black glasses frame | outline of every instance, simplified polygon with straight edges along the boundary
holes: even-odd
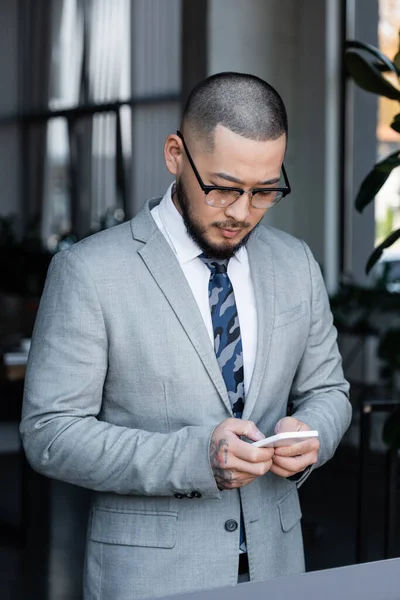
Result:
[[[186,144],[182,133],[178,130],[176,133],[181,140],[186,154],[192,169],[202,190],[206,195],[215,190],[218,190],[232,192],[236,192],[239,194],[237,199],[229,205],[231,205],[242,195],[245,193],[251,194],[251,202],[252,204],[252,199],[255,194],[271,191],[272,192],[281,192],[282,194],[281,198],[275,202],[271,203],[271,207],[275,205],[284,197],[291,193],[291,188],[284,165],[282,163],[282,172],[286,188],[277,187],[279,188],[272,187],[256,188],[247,191],[241,188],[226,186],[205,185],[196,167]],[[254,208],[260,208],[259,206]]]

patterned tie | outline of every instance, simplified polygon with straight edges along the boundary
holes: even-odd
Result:
[[[209,283],[209,299],[214,335],[214,347],[216,355],[226,386],[234,417],[241,418],[244,406],[244,384],[243,353],[238,314],[232,285],[227,273],[228,260],[220,260],[207,258],[203,254],[199,256],[211,272]],[[240,552],[246,552],[244,525],[243,518],[241,513],[240,542]]]
[[[234,416],[241,419],[244,406],[244,389],[243,356],[240,328],[233,288],[227,273],[228,260],[216,260],[200,255],[201,260],[205,263],[211,272],[209,283],[209,299],[214,335],[214,345],[215,351],[227,389]]]

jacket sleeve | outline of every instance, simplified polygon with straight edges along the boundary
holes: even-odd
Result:
[[[310,328],[306,346],[293,383],[290,400],[293,404],[293,416],[319,432],[320,447],[318,460],[314,468],[322,465],[332,457],[340,441],[351,421],[352,411],[349,399],[349,385],[345,379],[343,374],[341,357],[337,345],[337,333],[334,326],[327,293],[319,266],[312,255],[310,249],[304,244],[309,266],[311,286]],[[312,469],[307,469],[304,475],[307,476]],[[298,484],[302,483],[305,477],[300,477]]]
[[[35,325],[26,376],[22,419],[20,429],[27,458],[33,468],[47,476],[91,489],[122,494],[167,496],[176,493],[200,492],[203,497],[219,498],[220,494],[215,482],[209,459],[209,444],[214,427],[188,426],[169,434],[151,432],[119,426],[99,420],[102,403],[103,386],[107,374],[108,354],[107,330],[95,284],[86,263],[71,249],[55,255],[50,266]]]

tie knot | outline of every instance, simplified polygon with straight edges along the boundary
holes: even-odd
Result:
[[[229,259],[219,259],[209,258],[202,254],[199,257],[203,262],[210,270],[212,275],[217,274],[222,274],[227,273],[227,270]]]

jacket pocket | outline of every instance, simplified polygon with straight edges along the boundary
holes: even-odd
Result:
[[[298,494],[296,486],[287,494],[279,501],[278,506],[282,530],[286,532],[293,528],[301,519],[302,515]]]
[[[173,548],[176,542],[177,530],[177,513],[168,511],[162,512],[135,511],[94,507],[92,519],[90,536],[92,541],[110,544],[159,548]]]
[[[294,322],[298,320],[307,314],[307,304],[304,300],[302,303],[289,310],[279,314],[275,316],[274,323],[274,329],[287,325]]]

